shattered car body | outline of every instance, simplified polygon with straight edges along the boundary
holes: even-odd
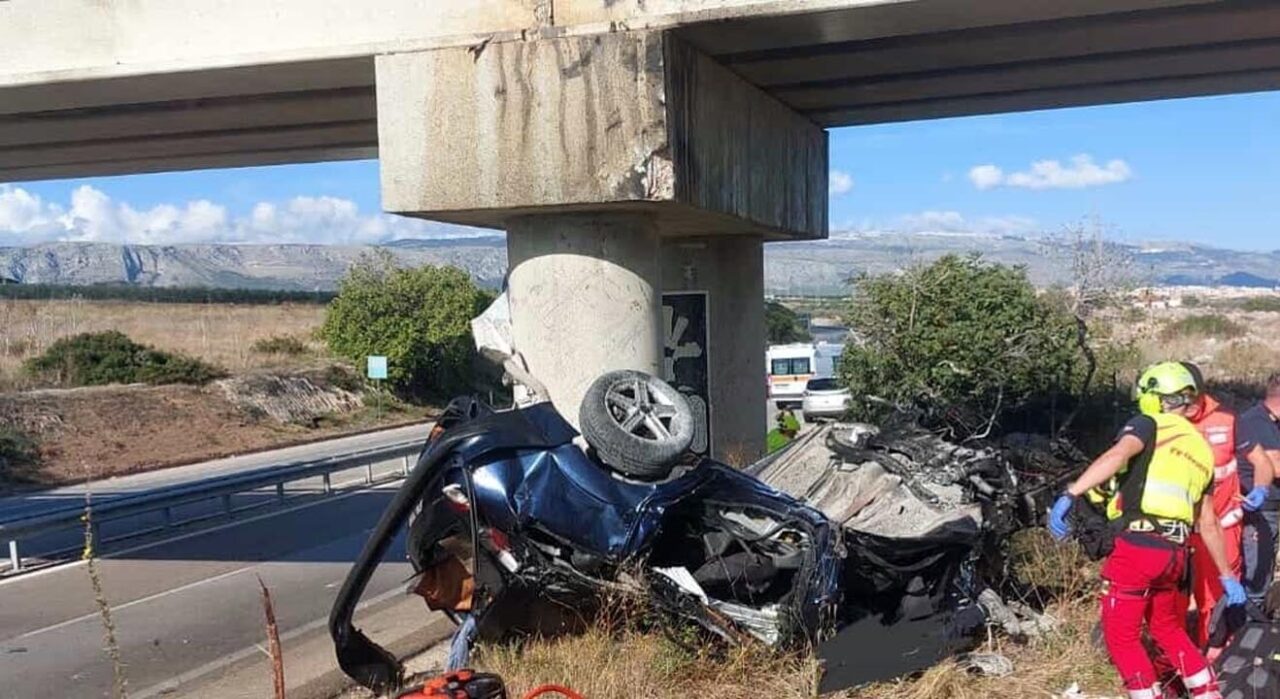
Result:
[[[971,647],[978,632],[993,623],[1014,637],[1033,635],[1049,627],[1051,620],[1017,601],[1006,603],[998,589],[1009,578],[1008,547],[1012,533],[1037,524],[1047,502],[1076,469],[1079,459],[1065,447],[1017,435],[1003,443],[966,446],[948,442],[906,420],[891,421],[882,428],[857,424],[830,424],[812,430],[782,452],[755,465],[750,471],[763,481],[814,506],[844,530],[847,552],[839,633],[818,647],[826,669],[820,690],[830,691],[914,672]]]
[[[644,591],[659,609],[735,641],[751,636],[778,645],[813,642],[833,630],[840,592],[842,535],[820,512],[736,469],[707,459],[691,463],[661,481],[645,482],[619,477],[574,441],[576,433],[547,401],[501,413],[468,398],[452,403],[407,480],[391,502],[340,592],[329,621],[341,668],[359,683],[379,691],[400,685],[401,664],[352,625],[352,615],[371,574],[397,532],[408,524],[408,557],[419,574],[413,586],[431,605],[458,620],[469,617],[481,638],[501,638],[520,633],[554,633],[580,622],[589,602],[616,588]]]

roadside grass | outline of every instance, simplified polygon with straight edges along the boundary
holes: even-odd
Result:
[[[1187,316],[1171,322],[1164,327],[1160,334],[1161,338],[1165,340],[1194,337],[1202,337],[1215,338],[1219,340],[1232,339],[1244,336],[1247,332],[1247,327],[1223,314],[1212,313]]]
[[[32,465],[38,462],[39,458],[38,446],[36,442],[31,436],[16,428],[5,424],[0,424],[0,483],[25,481],[29,475],[26,471]]]
[[[1280,296],[1259,296],[1245,299],[1240,302],[1240,308],[1245,311],[1250,312],[1261,312],[1280,313]]]
[[[719,699],[747,699],[752,697],[817,698],[820,663],[811,653],[781,654],[759,646],[726,649],[677,643],[668,635],[634,623],[634,615],[604,614],[582,634],[479,647],[473,659],[476,668],[502,675],[513,697],[545,683],[561,683],[592,699],[680,699],[691,696]],[[1014,663],[1015,673],[1006,677],[981,677],[972,673],[956,660],[947,660],[915,676],[828,694],[824,699],[920,699],[1047,698],[1059,696],[1074,683],[1088,697],[1118,696],[1118,680],[1104,653],[1091,639],[1097,619],[1098,570],[1075,547],[1054,544],[1043,530],[1029,530],[1017,536],[1010,556],[1015,576],[1036,595],[1053,596],[1045,610],[1060,623],[1057,630],[1022,644],[993,631],[975,651],[1002,654]]]
[[[760,645],[725,649],[676,643],[668,634],[644,628],[624,606],[618,611],[603,614],[581,634],[479,647],[473,659],[477,668],[502,675],[511,696],[521,696],[536,687],[547,683],[564,685],[591,699],[684,699],[691,696],[706,699],[735,699],[760,696],[781,699],[805,699],[816,696],[818,665],[811,656],[774,653]]]
[[[118,301],[56,300],[22,300],[2,299],[0,303],[0,391],[30,388],[32,383],[21,373],[21,363],[43,352],[58,339],[86,332],[119,331],[142,344],[195,357],[237,373],[252,368],[285,364],[309,365],[317,360],[308,354],[294,356],[252,351],[254,343],[274,337],[310,338],[323,321],[325,306],[314,304],[257,305],[253,304],[160,304]]]
[[[276,335],[271,337],[261,338],[253,342],[250,347],[251,351],[259,354],[280,355],[291,357],[298,357],[306,354],[310,350],[303,340],[291,335]]]
[[[199,359],[182,354],[159,350],[136,342],[117,330],[89,333],[83,333],[58,339],[42,353],[25,361],[22,369],[41,382],[57,386],[74,387],[116,384],[145,383],[156,385],[177,383],[201,385],[226,375],[224,370]]]

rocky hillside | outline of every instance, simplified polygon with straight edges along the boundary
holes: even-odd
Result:
[[[23,247],[0,248],[0,276],[27,283],[79,285],[107,283],[124,283],[168,287],[216,287],[332,290],[351,264],[374,249],[364,246],[290,245],[229,245],[211,244],[160,246],[67,242]],[[449,264],[465,268],[480,282],[493,287],[500,283],[506,267],[505,243],[500,237],[428,241],[403,241],[386,248],[406,265]]]
[[[288,245],[200,245],[154,246],[95,243],[54,243],[22,248],[0,248],[0,275],[20,282],[73,285],[122,282],[153,286],[198,286],[332,290],[350,265],[373,248],[357,246]],[[826,241],[769,244],[766,248],[766,288],[773,293],[839,293],[846,279],[861,272],[882,273],[948,253],[980,252],[995,261],[1026,266],[1036,284],[1047,285],[1063,280],[1064,252],[1042,240],[1027,237],[913,233],[903,234],[836,233]],[[1158,245],[1118,244],[1133,261],[1132,271],[1138,282],[1168,285],[1280,286],[1280,252],[1242,252],[1179,243]],[[396,241],[383,247],[407,265],[450,264],[468,270],[482,285],[498,286],[506,270],[505,245],[501,236],[470,238]]]

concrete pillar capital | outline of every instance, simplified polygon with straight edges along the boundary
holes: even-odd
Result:
[[[752,233],[777,238],[824,238],[827,227],[827,141],[825,131],[668,32],[644,31],[492,42],[477,48],[455,47],[377,57],[378,120],[384,208],[392,212],[450,222],[504,228],[515,217],[533,213],[615,210],[646,211],[657,217],[663,235]]]

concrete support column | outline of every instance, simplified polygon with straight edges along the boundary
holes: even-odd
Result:
[[[822,238],[827,230],[827,135],[821,128],[672,33],[660,30],[627,30],[592,36],[534,34],[458,46],[383,54],[376,59],[379,142],[383,203],[388,211],[442,221],[507,229],[514,341],[565,417],[575,423],[584,389],[603,371],[630,367],[670,377],[709,418],[709,433],[694,447],[728,460],[749,461],[763,449],[765,385],[761,240]],[[678,300],[685,325],[662,327],[664,291],[694,291]]]
[[[634,369],[660,375],[662,345],[658,231],[653,215],[619,212],[615,213],[564,213],[515,216],[508,223],[509,296],[515,345],[527,361],[532,374],[545,384],[556,406],[566,419],[577,427],[579,406],[589,384],[603,372],[619,369]]]
[[[710,446],[712,457],[744,465],[763,455],[766,417],[765,362],[765,337],[762,238],[756,234],[665,239],[662,246],[662,288],[664,293],[683,292],[702,292],[706,294],[706,365],[708,372]]]

